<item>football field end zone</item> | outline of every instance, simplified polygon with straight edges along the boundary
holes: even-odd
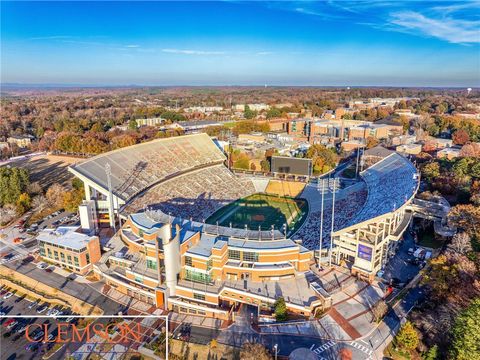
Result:
[[[0,315],[0,322],[4,319],[33,319],[31,318],[48,319],[68,318],[97,319],[101,318],[110,319],[129,319],[146,318],[163,319],[165,322],[165,334],[166,332],[165,341],[165,359],[168,360],[169,356],[169,324],[168,315],[154,315],[150,314],[146,315],[59,315],[55,316],[51,315],[43,315],[39,314],[31,315],[7,315]],[[144,348],[146,350],[153,353],[147,355],[156,359],[160,359],[160,357],[156,356],[150,349]],[[135,351],[145,355],[140,350]],[[2,341],[2,338],[0,338],[0,345]]]

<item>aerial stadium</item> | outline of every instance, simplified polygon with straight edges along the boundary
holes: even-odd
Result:
[[[235,174],[226,167],[226,155],[207,134],[195,134],[144,143],[102,154],[70,167],[70,171],[85,184],[85,200],[79,208],[82,230],[95,233],[104,228],[113,228],[115,235],[102,247],[104,252],[100,260],[93,264],[94,272],[111,288],[152,305],[177,312],[231,320],[240,303],[252,305],[262,310],[270,310],[279,296],[283,296],[289,311],[304,316],[310,316],[331,306],[330,294],[321,286],[323,280],[312,276],[312,266],[334,264],[346,267],[357,277],[371,282],[395,250],[395,245],[409,224],[411,217],[409,206],[418,188],[419,179],[415,166],[403,156],[392,153],[360,173],[359,180],[343,184],[337,180],[323,181],[300,177],[295,181],[279,180],[276,174]]]

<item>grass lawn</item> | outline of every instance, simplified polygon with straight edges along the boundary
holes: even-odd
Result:
[[[298,228],[304,220],[308,208],[307,203],[304,199],[297,199],[266,194],[255,194],[246,197],[224,207],[212,215],[206,222],[214,225],[218,221],[220,226],[230,226],[230,222],[234,228],[244,228],[246,224],[250,230],[257,230],[260,225],[262,230],[270,230],[272,225],[277,229],[281,229],[286,222],[290,229]]]

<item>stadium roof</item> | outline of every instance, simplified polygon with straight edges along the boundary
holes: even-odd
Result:
[[[70,167],[70,171],[81,178],[86,178],[98,185],[103,189],[108,190],[106,170],[107,163],[111,168],[111,180],[113,193],[125,202],[149,187],[161,181],[188,171],[207,165],[224,161],[225,157],[208,135],[203,133],[171,138],[160,139],[123,148],[102,154],[89,159],[79,164]]]
[[[384,147],[380,145],[379,145],[365,151],[364,154],[366,156],[372,156],[385,158],[394,153],[394,151],[387,149]]]

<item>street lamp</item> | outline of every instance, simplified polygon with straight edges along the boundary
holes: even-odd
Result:
[[[274,348],[275,354],[275,360],[277,360],[278,348],[278,344],[275,344],[273,348]]]

